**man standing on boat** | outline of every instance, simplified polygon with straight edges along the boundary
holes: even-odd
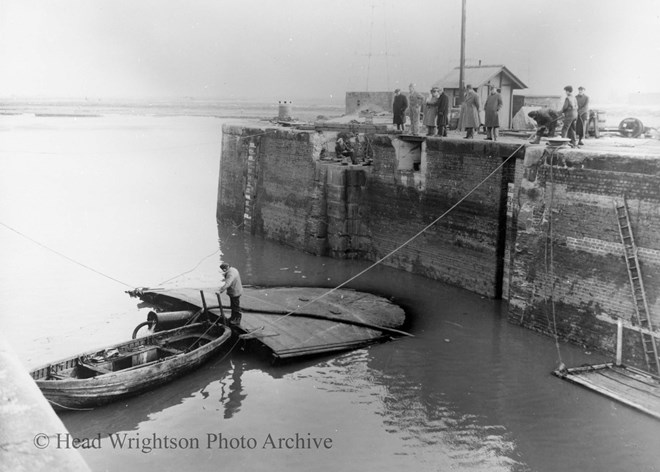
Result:
[[[236,326],[240,325],[242,314],[240,308],[240,297],[243,293],[243,289],[239,272],[236,268],[232,267],[228,264],[223,262],[220,267],[224,275],[224,282],[220,289],[220,293],[226,291],[230,299],[231,316],[229,320],[229,323]]]

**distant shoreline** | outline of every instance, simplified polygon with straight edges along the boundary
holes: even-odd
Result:
[[[0,99],[0,116],[31,115],[40,117],[81,118],[95,118],[114,115],[131,116],[175,116],[208,117],[227,119],[245,119],[272,120],[278,116],[279,102],[251,100],[163,100],[138,100],[92,101],[57,99]],[[592,108],[605,111],[607,126],[618,126],[622,119],[632,117],[637,118],[647,127],[660,129],[660,106],[650,106],[618,104],[601,105],[594,103]],[[314,121],[321,116],[333,118],[345,115],[345,105],[324,103],[320,100],[308,100],[289,101],[293,118],[303,121]]]
[[[13,115],[30,114],[41,117],[73,117],[84,118],[111,115],[158,116],[187,116],[210,117],[234,119],[271,119],[278,116],[279,103],[266,102],[226,101],[123,101],[107,102],[52,101],[22,101],[16,100],[6,101],[0,100],[0,115]],[[290,103],[293,117],[303,120],[315,120],[319,115],[330,116],[340,116],[344,114],[344,106],[310,103]]]

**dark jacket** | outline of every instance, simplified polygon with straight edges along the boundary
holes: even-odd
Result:
[[[438,115],[437,120],[438,126],[447,126],[449,123],[449,98],[443,91],[439,96],[437,105],[438,109]]]
[[[393,124],[405,124],[405,113],[408,106],[408,100],[406,96],[402,94],[394,96],[393,107]]]

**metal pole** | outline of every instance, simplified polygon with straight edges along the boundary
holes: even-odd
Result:
[[[462,0],[462,7],[461,30],[460,62],[459,87],[459,104],[463,102],[464,96],[464,79],[465,57],[465,41],[466,19],[466,0]]]

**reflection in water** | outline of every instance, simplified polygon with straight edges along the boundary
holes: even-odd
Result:
[[[140,424],[149,421],[154,415],[180,404],[189,399],[199,396],[203,399],[208,399],[215,390],[212,383],[216,381],[225,382],[231,377],[229,360],[215,359],[200,368],[157,389],[111,404],[96,408],[92,412],[84,411],[66,411],[60,413],[60,417],[65,425],[75,437],[88,437],[101,432],[105,433],[125,432],[139,430]],[[219,402],[224,403],[221,397]]]
[[[507,323],[501,303],[380,265],[350,284],[350,288],[388,296],[407,310],[407,327],[416,336],[356,351],[276,366],[235,349],[228,359],[219,358],[161,388],[89,412],[66,412],[60,416],[75,437],[121,432],[199,438],[201,449],[142,451],[112,449],[105,441],[103,449],[81,451],[93,470],[130,471],[302,470],[319,471],[360,470],[399,471],[476,470],[547,471],[658,470],[657,423],[629,409],[550,376],[558,357],[552,340]],[[334,287],[365,268],[369,263],[309,256],[246,234],[239,228],[217,228],[214,219],[221,121],[213,119],[135,117],[110,117],[78,120],[30,117],[0,117],[0,123],[10,120],[0,144],[3,171],[0,175],[0,213],[7,223],[117,278],[146,286],[183,274],[167,286],[209,286],[220,283],[217,257],[202,259],[220,246],[225,258],[241,270],[245,284]],[[115,283],[95,276],[5,232],[0,232],[0,317],[8,338],[14,339],[19,353],[32,365],[126,339],[145,316]],[[289,437],[298,434],[332,439],[331,450],[218,449],[204,447],[206,434],[235,438],[252,437],[261,444],[266,436]],[[562,358],[570,365],[601,360],[562,344]],[[216,143],[189,153],[192,143]],[[184,272],[202,260],[196,270]]]
[[[237,360],[232,362],[233,366],[232,372],[229,379],[231,382],[228,387],[229,393],[225,396],[224,383],[221,389],[223,393],[221,400],[223,402],[225,410],[224,415],[224,419],[229,419],[239,412],[240,410],[243,399],[247,396],[242,390],[241,377],[244,368],[243,361]]]

